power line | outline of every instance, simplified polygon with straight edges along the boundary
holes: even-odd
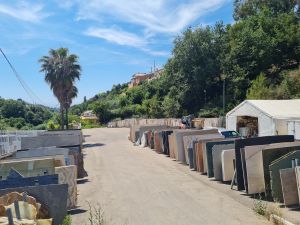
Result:
[[[17,79],[27,94],[32,101],[34,105],[35,103],[36,105],[35,100],[36,98],[40,103],[44,103],[43,102],[30,88],[21,77],[16,70],[5,54],[1,48],[0,49],[0,50],[2,54],[12,70]]]

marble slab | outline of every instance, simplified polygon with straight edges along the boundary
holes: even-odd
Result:
[[[271,192],[273,199],[277,202],[283,202],[282,184],[280,178],[280,171],[281,169],[292,168],[292,160],[297,159],[300,164],[300,151],[294,151],[289,153],[288,153],[272,162],[269,166],[270,176],[270,180]]]
[[[295,147],[299,146],[299,142],[281,142],[283,143],[278,143],[262,145],[247,146],[246,145],[244,149],[245,153],[245,159],[244,157],[246,169],[243,176],[246,174],[245,178],[248,181],[244,183],[247,193],[250,194],[261,193],[266,191],[265,186],[266,186],[265,179],[265,175],[264,162],[262,152],[263,150],[272,149],[277,149],[284,148],[289,146],[291,147]],[[267,174],[268,172],[268,168],[266,172]]]
[[[236,167],[237,185],[237,189],[240,190],[245,190],[245,186],[244,181],[242,163],[241,158],[240,149],[245,147],[246,146],[260,145],[267,144],[283,142],[293,142],[294,140],[294,136],[292,135],[278,135],[276,136],[268,136],[252,138],[240,139],[235,140],[235,149]]]
[[[67,208],[70,209],[75,208],[77,204],[77,180],[76,182],[77,174],[77,170],[76,166],[72,165],[71,166],[55,167],[55,173],[58,174],[58,180],[59,184],[68,184],[68,191]]]
[[[295,172],[297,184],[297,190],[299,198],[300,201],[300,166],[296,166],[298,167],[295,167]],[[300,204],[299,202],[298,204]]]
[[[62,224],[62,222],[67,213],[67,203],[68,189],[68,185],[66,184],[53,184],[49,185],[44,185],[24,187],[12,188],[4,189],[0,189],[0,196],[13,192],[25,192],[36,199],[36,201],[47,207],[49,214],[50,217],[53,218],[53,225],[58,225]]]
[[[0,175],[1,179],[5,179],[8,175],[9,173],[11,168],[13,168],[19,172],[25,177],[48,175],[54,174],[55,160],[52,158],[44,158],[42,159],[35,159],[17,160],[5,161],[1,161],[0,168]]]
[[[286,206],[299,205],[299,197],[297,185],[297,181],[296,177],[295,168],[290,168],[286,169],[281,169],[280,172],[280,178],[282,186],[282,190],[284,203]]]
[[[10,178],[6,177],[9,179],[4,180],[0,180],[0,189],[14,188],[19,187],[33,186],[37,185],[41,185],[58,184],[58,175],[56,174],[52,174],[54,175],[47,175],[30,177],[26,177]]]
[[[223,136],[218,133],[214,133],[212,134],[203,134],[199,135],[183,136],[184,152],[185,150],[186,163],[189,164],[188,150],[187,149],[192,147],[192,142],[195,141],[207,140],[223,138]]]
[[[217,133],[218,131],[217,129],[213,129],[211,130],[191,130],[175,131],[174,133],[175,149],[175,154],[176,160],[177,160],[183,163],[186,163],[186,160],[183,141],[183,136],[191,136],[195,135],[208,134]]]
[[[164,130],[162,136],[163,134],[163,152],[164,154],[169,156],[170,155],[169,146],[169,138],[168,140],[169,134],[170,136],[173,132],[173,130]]]
[[[214,177],[213,168],[212,151],[213,146],[217,145],[232,144],[234,143],[234,140],[225,140],[219,139],[221,140],[213,141],[206,142],[205,155],[205,156],[204,160],[206,161],[207,169],[207,175],[210,179],[210,177]]]
[[[222,179],[224,182],[231,181],[233,177],[234,173],[234,166],[235,154],[235,150],[233,149],[229,150],[226,150],[222,151],[221,159],[222,163]]]
[[[222,161],[221,159],[222,151],[227,150],[233,149],[234,148],[234,144],[229,144],[225,145],[214,145],[212,149],[213,165],[214,176],[216,180],[222,180],[223,175],[222,174]]]

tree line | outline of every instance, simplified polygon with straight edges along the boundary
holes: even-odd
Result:
[[[81,104],[72,107],[71,113],[78,114],[87,109],[93,109],[103,124],[115,118],[145,117],[155,118],[162,117],[180,117],[184,114],[194,114],[198,116],[221,116],[245,99],[287,99],[300,97],[300,71],[299,67],[300,57],[300,18],[299,7],[296,0],[235,0],[233,17],[235,20],[233,24],[225,24],[219,21],[213,26],[199,26],[187,29],[174,40],[174,45],[171,56],[164,67],[163,75],[158,79],[144,82],[139,86],[129,89],[126,84],[115,85],[111,90],[97,95],[93,98]],[[225,87],[225,94],[223,98],[223,87]],[[222,107],[225,99],[225,108]]]

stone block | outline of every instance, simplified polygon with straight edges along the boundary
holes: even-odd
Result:
[[[66,184],[53,184],[49,185],[44,185],[25,187],[14,188],[2,189],[0,191],[0,196],[7,194],[11,192],[25,192],[29,195],[35,198],[38,202],[47,207],[49,214],[50,217],[53,218],[53,225],[57,225],[61,224],[64,218],[67,213],[67,203],[68,189],[68,185]]]

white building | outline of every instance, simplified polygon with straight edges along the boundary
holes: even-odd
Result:
[[[226,128],[230,130],[235,130],[243,134],[243,136],[254,135],[260,136],[279,135],[285,135],[289,133],[288,128],[288,121],[300,120],[300,99],[293,100],[247,100],[243,102],[226,114]]]

